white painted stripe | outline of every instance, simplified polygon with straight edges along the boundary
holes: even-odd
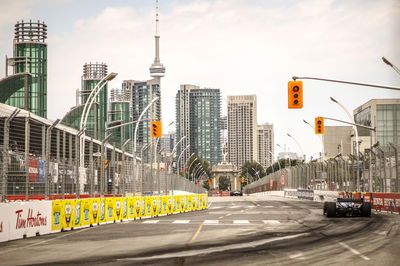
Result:
[[[176,220],[172,223],[177,224],[187,224],[191,221],[189,220]]]
[[[358,251],[352,248],[346,244],[342,242],[339,241],[338,243],[350,251],[354,254],[359,256],[363,259],[366,260],[370,260],[369,258],[363,255]]]
[[[219,222],[219,220],[204,220],[204,222],[202,223],[207,224],[218,224]]]
[[[144,224],[155,224],[161,221],[159,220],[148,220],[146,221],[141,222]]]
[[[265,208],[273,208],[273,206],[262,206]]]
[[[242,206],[232,206],[228,208],[234,209],[232,208],[240,208]]]
[[[249,224],[251,223],[247,220],[234,220],[233,223],[236,224]]]
[[[298,259],[302,260],[306,258],[304,257],[302,252],[300,252],[295,254],[289,255],[289,258],[294,259]]]
[[[225,215],[227,216],[231,216],[233,214],[230,213],[228,214]]]
[[[255,208],[257,206],[247,206],[247,208]]]
[[[221,206],[215,206],[211,208],[208,209],[219,209],[223,207]]]
[[[282,208],[290,208],[292,206],[282,206]]]
[[[280,224],[281,222],[277,220],[263,220],[263,223],[266,224]]]

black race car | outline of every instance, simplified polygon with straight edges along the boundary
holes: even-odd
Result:
[[[323,214],[328,217],[345,216],[354,216],[371,217],[371,202],[366,202],[361,198],[338,198],[336,202],[325,202],[323,209]]]
[[[230,196],[242,196],[243,195],[242,191],[231,191],[230,194]]]

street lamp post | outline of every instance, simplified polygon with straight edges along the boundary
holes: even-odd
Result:
[[[287,137],[288,136],[293,139],[296,143],[300,150],[302,155],[301,156],[303,159],[304,161],[304,155],[303,150],[300,144],[294,137],[287,133]]]
[[[360,168],[359,161],[359,143],[358,130],[357,126],[353,125],[353,129],[355,133],[356,141],[356,151],[357,169],[357,174],[356,187],[357,191],[359,189],[360,181],[360,171],[359,166]],[[332,97],[330,97],[331,101],[332,101],[337,104],[341,107],[341,109],[345,111],[345,112],[348,116],[349,120],[353,123],[355,123],[354,118],[346,108],[338,101]]]
[[[191,146],[189,145],[187,145],[182,151],[179,156],[177,162],[177,174],[179,177],[179,167],[178,167],[180,160],[182,157],[182,156],[186,150]]]
[[[383,62],[390,66],[391,67],[399,74],[400,74],[400,69],[389,61],[389,60],[384,57],[382,57]]]
[[[176,151],[178,145],[185,139],[186,139],[186,136],[183,136],[175,145],[170,155],[169,162],[170,160],[171,166],[172,164],[172,159],[173,155]],[[168,169],[169,171],[169,166]],[[171,169],[172,171],[172,166]]]
[[[319,139],[321,143],[322,151],[322,161],[326,160],[323,158],[325,158],[324,151],[324,145],[323,140],[321,135],[318,135]],[[303,119],[303,122],[308,125],[315,131],[315,127],[313,126],[307,121]]]

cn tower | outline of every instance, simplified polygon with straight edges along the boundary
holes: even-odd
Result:
[[[165,68],[162,63],[161,65],[160,59],[159,46],[159,41],[160,37],[159,32],[159,27],[158,0],[156,0],[156,20],[155,39],[155,56],[154,63],[151,65],[150,70],[150,76],[154,78],[158,78],[159,79],[165,75]]]

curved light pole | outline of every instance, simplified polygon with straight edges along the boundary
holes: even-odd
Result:
[[[190,169],[194,162],[198,160],[198,157],[196,157],[191,163],[188,168],[188,180],[190,180]]]
[[[277,160],[280,172],[282,171],[281,166],[279,160],[280,159]],[[273,156],[272,152],[270,150],[269,153]]]
[[[99,81],[93,89],[87,99],[82,112],[79,130],[84,130],[82,129],[87,128],[86,123],[87,125],[87,119],[91,108],[96,98],[102,89],[106,84],[117,76],[117,73],[112,72]],[[85,142],[84,138],[85,134],[85,131],[81,136],[79,140],[80,142],[80,166],[84,168],[84,164]]]
[[[323,158],[325,158],[324,153],[324,147],[323,140],[321,135],[318,135],[319,139],[321,143],[322,149],[322,161],[326,160]],[[315,127],[313,126],[307,121],[303,119],[303,122],[311,127],[315,133]]]
[[[287,136],[288,136],[294,140],[299,148],[302,154],[301,156],[304,161],[304,155],[303,150],[299,142],[292,136],[288,133],[287,132]]]
[[[171,163],[172,165],[172,159],[173,155],[176,151],[178,145],[185,139],[186,139],[186,136],[183,136],[175,145],[169,157],[170,157],[169,160]]]
[[[357,181],[356,179],[357,191],[359,188],[360,178],[359,159],[359,142],[358,131],[357,126],[353,125],[353,129],[355,133],[356,141],[356,151],[357,169]],[[354,118],[346,108],[342,104],[332,97],[330,97],[330,100],[334,102],[340,106],[346,113],[348,116],[350,121],[355,124],[355,122]]]
[[[400,69],[389,61],[389,60],[384,57],[382,57],[383,62],[391,67],[399,74],[400,74]]]
[[[177,175],[179,175],[179,167],[178,169],[179,162],[182,157],[182,156],[186,150],[191,146],[189,145],[187,145],[182,151],[179,156],[177,162]]]
[[[193,181],[196,182],[197,177],[202,171],[206,172],[205,171],[203,167],[199,167],[201,168],[197,169],[193,176]]]
[[[192,171],[192,179],[193,182],[193,178],[194,174],[193,173],[196,173],[196,172],[199,168],[200,167],[203,165],[200,163],[196,165]],[[189,177],[190,179],[190,176]]]

